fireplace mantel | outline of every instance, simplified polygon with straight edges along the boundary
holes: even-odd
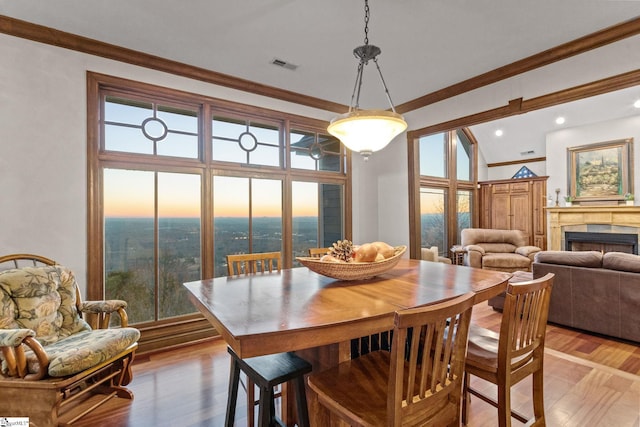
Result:
[[[548,219],[550,230],[550,235],[549,250],[563,250],[562,239],[563,241],[563,227],[586,225],[593,224],[626,227],[634,227],[640,229],[640,206],[613,205],[607,206],[583,206],[561,207],[547,207]]]

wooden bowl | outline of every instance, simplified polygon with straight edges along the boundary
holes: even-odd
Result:
[[[310,257],[295,257],[300,263],[316,273],[339,280],[359,280],[368,279],[384,273],[392,269],[398,262],[407,249],[405,245],[395,247],[395,254],[391,257],[380,261],[372,262],[358,262],[340,263],[320,261],[320,258]]]

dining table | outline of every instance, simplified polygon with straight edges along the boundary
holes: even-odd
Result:
[[[314,371],[326,369],[350,358],[350,340],[393,329],[395,311],[414,307],[435,304],[470,292],[474,293],[474,304],[481,303],[505,291],[511,273],[479,269],[456,265],[403,258],[391,270],[372,278],[346,281],[333,279],[314,272],[305,267],[298,267],[271,273],[261,273],[243,276],[227,276],[184,283],[190,299],[198,309],[213,325],[226,342],[240,358],[244,358],[290,351],[294,351],[312,364]],[[283,402],[283,419],[287,425],[293,425],[295,417],[293,401],[289,395]]]

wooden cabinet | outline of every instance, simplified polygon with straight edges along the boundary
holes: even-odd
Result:
[[[517,229],[522,231],[525,235],[529,244],[546,250],[546,213],[544,209],[546,205],[546,182],[548,177],[479,182],[480,227],[498,229]]]

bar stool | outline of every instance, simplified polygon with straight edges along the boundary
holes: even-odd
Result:
[[[304,375],[313,371],[310,363],[290,352],[255,357],[243,359],[237,356],[229,346],[228,351],[231,356],[231,369],[225,426],[232,427],[234,423],[238,389],[241,369],[247,376],[250,388],[254,384],[260,388],[259,407],[259,427],[285,426],[275,415],[275,402],[274,387],[285,382],[292,381],[295,387],[297,418],[299,427],[309,427],[309,421],[305,389]],[[250,406],[254,402],[248,402]]]

